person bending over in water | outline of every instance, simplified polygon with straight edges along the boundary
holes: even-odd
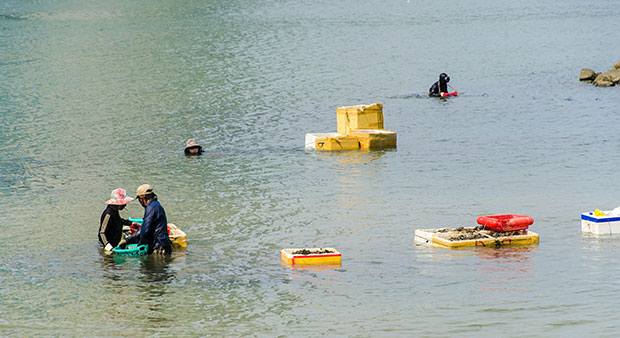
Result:
[[[159,254],[170,254],[172,244],[169,238],[167,226],[167,218],[163,208],[157,199],[152,187],[146,183],[137,188],[137,198],[140,203],[145,209],[142,225],[139,230],[119,243],[119,247],[123,248],[128,244],[136,244],[141,245],[148,244],[148,254],[154,253]]]
[[[132,225],[137,226],[138,224],[122,218],[120,216],[119,211],[124,209],[127,204],[133,200],[133,198],[127,197],[125,189],[119,188],[112,191],[111,196],[112,198],[105,202],[107,206],[101,216],[99,232],[98,236],[100,244],[103,246],[106,252],[112,252],[113,248],[117,246],[121,240],[122,236],[122,231],[123,225]]]
[[[439,76],[439,81],[435,82],[429,89],[429,96],[432,97],[441,97],[443,92],[444,93],[448,93],[447,84],[450,80],[450,77],[445,73],[441,73]]]

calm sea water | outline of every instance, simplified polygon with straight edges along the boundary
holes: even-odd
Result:
[[[620,206],[619,162],[620,89],[596,87],[577,81],[582,66],[604,72],[620,59],[617,1],[482,1],[434,2],[413,0],[383,1],[28,1],[6,0],[0,4],[0,336],[514,336],[619,336],[620,237],[591,237],[580,234],[580,212]],[[145,182],[154,186],[170,220],[188,233],[188,248],[166,260],[104,257],[96,245],[99,218],[111,190],[121,186],[131,192]],[[515,213],[531,215],[541,243],[534,247],[463,250],[446,250],[414,246],[414,229],[474,225],[477,215]],[[383,102],[386,128],[398,132],[398,148],[394,151],[322,153],[303,150],[305,132],[335,132],[337,106]],[[290,247],[335,247],[344,254],[340,269],[298,269],[280,265],[279,250]],[[441,71],[448,73],[461,96],[441,102],[424,96]],[[198,159],[182,156],[185,139],[193,137],[205,146],[206,154]],[[132,202],[121,216],[140,217],[144,209]]]

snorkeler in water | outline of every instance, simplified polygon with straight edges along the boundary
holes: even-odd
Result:
[[[450,77],[445,73],[441,73],[439,76],[439,80],[432,85],[429,89],[429,94],[427,94],[431,97],[441,97],[443,93],[447,93],[448,91],[447,86],[448,88],[448,82],[450,81]]]

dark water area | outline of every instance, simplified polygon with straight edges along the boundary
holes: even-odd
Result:
[[[216,1],[6,1],[0,3],[0,295],[0,336],[431,336],[618,336],[617,313],[620,237],[588,237],[580,232],[580,212],[620,206],[616,182],[620,94],[618,87],[601,88],[577,81],[581,67],[605,72],[619,60],[616,1],[499,2],[495,1],[429,2],[411,0],[382,2]],[[98,221],[111,190],[123,186],[131,195],[143,182],[153,185],[169,219],[188,234],[188,248],[165,259],[105,256],[97,246]],[[475,225],[476,216],[507,213],[531,215],[540,240],[539,246],[447,250],[413,245],[415,229]],[[303,149],[305,132],[336,132],[336,107],[382,102],[386,128],[398,132],[398,148],[390,151],[324,153]],[[342,267],[294,269],[280,264],[280,248],[333,247],[342,253]],[[447,72],[460,96],[443,100],[425,97],[440,72]],[[202,157],[182,156],[186,139],[195,137],[206,151]],[[141,218],[143,208],[133,201],[121,215]]]

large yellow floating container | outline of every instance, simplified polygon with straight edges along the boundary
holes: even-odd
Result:
[[[487,230],[474,231],[476,228],[461,228],[465,231],[459,231],[456,229],[442,228],[444,229],[419,229],[415,231],[415,243],[419,245],[426,244],[437,247],[446,248],[475,247],[494,247],[524,245],[533,245],[539,243],[539,235],[529,230],[524,230],[507,233],[499,233]],[[470,235],[474,232],[474,236]]]
[[[345,107],[337,107],[337,131],[339,134],[346,135],[353,129],[384,129],[383,113],[382,108],[383,107],[381,103],[376,103],[369,105],[360,105]]]
[[[328,151],[365,149],[366,150],[378,150],[388,148],[396,148],[396,133],[389,130],[384,130],[383,114],[382,109],[383,107],[381,103],[376,103],[369,105],[360,105],[337,108],[337,133],[310,133],[306,134],[305,148]]]
[[[390,148],[396,148],[396,132],[388,130],[370,129],[356,129],[349,132],[348,136],[356,137],[358,140],[360,145],[360,149],[375,150]]]
[[[282,249],[280,253],[282,262],[288,265],[341,265],[341,254],[334,248],[294,248],[290,249]]]

